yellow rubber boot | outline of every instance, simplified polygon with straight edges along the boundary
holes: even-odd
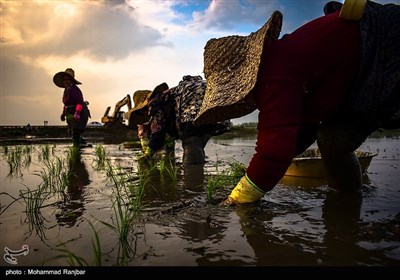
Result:
[[[265,192],[261,190],[245,175],[241,179],[228,197],[223,203],[223,204],[227,205],[231,205],[245,203],[249,203],[254,202],[259,200],[264,196]]]

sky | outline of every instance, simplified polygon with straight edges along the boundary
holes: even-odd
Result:
[[[203,77],[203,53],[205,44],[209,39],[233,35],[246,36],[258,30],[269,18],[274,10],[283,12],[283,25],[281,34],[290,33],[307,22],[323,15],[323,6],[328,1],[312,0],[132,0],[97,1],[33,0],[0,0],[1,22],[0,49],[0,125],[42,125],[46,122],[50,125],[63,125],[60,116],[63,108],[62,99],[63,89],[55,86],[52,79],[55,74],[68,68],[74,69],[76,79],[83,84],[79,86],[88,102],[92,117],[89,121],[100,121],[107,107],[111,106],[111,115],[117,102],[128,94],[132,97],[136,90],[152,90],[158,85],[165,82],[171,87],[176,86],[184,75],[199,75]],[[246,116],[232,120],[234,124],[257,121],[257,111]],[[381,3],[399,3],[399,0],[391,1],[375,1]],[[128,111],[125,105],[121,110]]]

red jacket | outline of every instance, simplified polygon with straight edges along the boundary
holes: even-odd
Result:
[[[256,152],[251,160],[247,170],[248,178],[262,190],[267,191],[273,188],[284,175],[292,160],[297,154],[303,151],[315,141],[315,134],[307,131],[310,127],[312,132],[320,122],[328,118],[339,108],[341,103],[348,92],[359,68],[360,42],[359,22],[353,21],[345,21],[339,18],[339,12],[318,18],[304,25],[290,34],[285,35],[280,39],[266,45],[260,67],[259,80],[254,90],[254,94],[259,111],[258,132],[256,147]]]

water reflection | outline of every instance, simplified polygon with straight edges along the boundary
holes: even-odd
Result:
[[[314,188],[327,185],[327,181],[325,177],[310,177],[290,176],[283,176],[279,183],[288,186],[297,186],[314,189]],[[370,181],[368,175],[364,174],[362,178],[363,182],[363,184],[369,185]]]
[[[236,212],[238,216],[242,231],[248,243],[252,248],[254,253],[253,264],[257,266],[271,266],[294,265],[316,265],[318,260],[314,252],[306,252],[298,242],[303,240],[297,240],[286,237],[284,232],[277,232],[271,225],[275,217],[273,210],[263,209],[256,205],[241,205],[237,207]]]
[[[137,184],[145,184],[144,198],[146,202],[153,207],[157,207],[176,200],[178,192],[177,183],[179,179],[179,167],[173,155],[168,156],[164,154],[155,154],[151,160],[143,159],[138,160],[137,165]]]
[[[243,252],[237,252],[233,249],[227,250],[231,244],[229,241],[228,230],[229,232],[228,223],[221,222],[225,220],[227,222],[225,214],[217,217],[213,207],[204,207],[204,204],[199,203],[197,206],[192,206],[191,209],[177,219],[181,238],[188,241],[187,245],[183,250],[190,253],[198,266],[233,265],[243,265],[247,264]],[[216,247],[215,244],[220,244],[221,248]],[[226,244],[226,248],[222,245]],[[229,256],[225,256],[228,252]]]
[[[326,188],[317,191],[317,197],[321,196],[322,203],[320,207],[316,205],[302,209],[300,205],[287,205],[282,201],[245,205],[239,205],[234,209],[239,219],[241,229],[248,243],[254,251],[254,266],[304,265],[310,266],[327,265],[345,266],[382,264],[376,260],[386,259],[381,252],[375,252],[361,246],[365,234],[361,217],[361,209],[364,196],[369,190],[365,189],[361,192],[340,192]],[[293,196],[298,195],[300,191],[294,191]],[[317,218],[320,213],[322,219]]]
[[[324,254],[324,262],[326,263],[340,265],[357,265],[356,261],[360,259],[364,250],[357,245],[360,228],[360,217],[362,201],[362,192],[338,192],[333,190],[329,190],[326,195],[326,199],[322,208],[322,216],[326,231],[324,238],[324,242],[326,246]]]
[[[308,177],[288,176],[283,176],[279,183],[284,185],[291,186],[299,186],[307,188],[313,188],[326,185],[327,183],[326,179],[323,177]]]
[[[86,167],[81,157],[81,153],[78,151],[72,151],[72,155],[69,160],[68,167],[69,168],[67,178],[67,192],[64,199],[64,202],[59,205],[61,212],[56,215],[57,221],[60,225],[65,226],[65,225],[70,227],[74,226],[78,218],[83,215],[84,207],[84,198],[82,195],[85,186],[90,185],[89,175]]]
[[[294,183],[285,183],[282,188],[278,187],[259,204],[228,208],[222,208],[208,202],[205,191],[197,183],[204,173],[192,168],[179,168],[177,182],[170,180],[168,173],[164,173],[166,182],[161,181],[159,169],[155,171],[152,186],[146,190],[145,203],[149,203],[149,211],[143,211],[143,222],[148,232],[135,228],[134,234],[141,236],[137,240],[138,251],[146,250],[146,256],[137,255],[133,265],[175,265],[222,266],[226,265],[267,266],[294,266],[352,266],[357,265],[361,268],[377,265],[384,269],[399,267],[400,257],[399,168],[399,138],[368,139],[362,149],[375,151],[379,148],[379,154],[372,162],[365,183],[371,187],[361,190],[361,202],[359,195],[343,197],[327,188],[325,182],[316,182],[297,178]],[[24,235],[27,229],[17,217],[24,217],[25,205],[14,204],[1,214],[0,221],[2,225],[0,243],[1,247],[23,244],[27,244],[33,249],[21,265],[36,265],[39,260],[55,257],[58,240],[72,240],[68,247],[78,256],[82,256],[89,261],[92,255],[88,249],[93,231],[79,212],[69,228],[67,213],[87,211],[95,218],[108,219],[112,205],[108,196],[112,191],[109,183],[105,183],[103,173],[90,167],[94,152],[88,149],[82,156],[84,165],[90,174],[90,186],[71,184],[75,179],[71,176],[67,199],[63,201],[57,196],[44,201],[51,206],[40,209],[44,216],[29,217],[31,225],[39,227],[29,231],[31,236]],[[207,145],[209,160],[205,167],[207,173],[215,174],[216,165],[233,157],[247,165],[254,151],[250,144],[227,145],[212,141]],[[34,186],[41,184],[41,177],[29,174],[33,171],[40,171],[44,163],[33,157],[30,169],[22,169],[24,184],[16,177],[8,178],[4,172],[0,184],[3,191],[17,197],[19,192],[25,190],[25,185]],[[127,157],[135,152],[121,152],[116,145],[107,145],[111,159],[116,159],[128,166],[133,160],[137,169],[135,158]],[[105,229],[101,241],[106,253],[116,245],[115,234]],[[56,154],[64,158],[65,145],[57,146]],[[69,264],[67,259],[49,263],[49,265]],[[50,237],[47,245],[43,247],[44,232]],[[97,192],[91,195],[87,190],[92,185]],[[59,215],[55,216],[53,203],[57,204]],[[2,167],[7,167],[6,158],[1,157]],[[221,190],[218,197],[225,198],[227,192]],[[77,207],[68,209],[72,201]],[[176,155],[183,154],[178,146]],[[73,238],[77,233],[81,238]],[[176,159],[179,165],[181,156]],[[97,202],[91,204],[90,198]]]
[[[183,178],[184,188],[187,190],[195,192],[204,192],[204,183],[205,179],[204,172],[204,164],[197,164],[195,165],[183,165],[183,174],[184,174]]]

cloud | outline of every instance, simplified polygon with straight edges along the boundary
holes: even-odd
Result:
[[[0,3],[2,12],[1,41],[1,53],[0,124],[19,124],[27,122],[42,124],[44,119],[49,120],[49,124],[63,124],[58,118],[62,107],[60,89],[55,87],[51,80],[54,74],[69,67],[73,67],[83,83],[82,87],[85,97],[91,99],[93,117],[99,119],[107,106],[113,106],[126,92],[133,91],[136,87],[150,88],[164,76],[163,69],[167,69],[170,75],[176,71],[170,61],[161,61],[159,57],[162,52],[172,59],[173,43],[167,40],[159,22],[154,21],[156,27],[152,26],[153,18],[159,19],[159,17],[147,17],[143,15],[143,9],[149,14],[156,11],[161,14],[160,6],[146,4],[146,9],[131,6],[123,1],[9,1]],[[169,67],[160,65],[166,63]]]
[[[295,26],[295,16],[303,16],[294,12],[298,2],[304,5],[302,1],[214,0],[210,1],[180,0],[166,1],[162,0],[100,1],[30,1],[0,1],[2,18],[0,42],[1,46],[0,123],[5,124],[42,124],[45,119],[51,124],[63,124],[59,119],[61,103],[61,91],[52,82],[53,74],[70,67],[74,69],[78,79],[83,83],[81,87],[85,97],[90,101],[93,120],[99,121],[107,106],[112,106],[125,95],[139,89],[150,89],[162,82],[166,82],[171,86],[176,85],[184,75],[202,75],[204,45],[209,39],[236,34],[246,35],[262,26],[274,9],[285,10],[284,26]],[[321,13],[323,5],[318,6],[313,4]]]
[[[146,48],[161,45],[168,47],[173,47],[172,42],[162,42],[163,35],[157,30],[149,26],[141,25],[135,18],[135,10],[124,4],[119,3],[111,5],[113,1],[97,2],[91,1],[69,2],[61,2],[57,1],[49,2],[17,1],[3,3],[4,10],[3,15],[4,30],[2,39],[4,48],[11,48],[10,52],[21,55],[27,54],[31,57],[37,57],[45,55],[70,56],[80,53],[90,56],[94,59],[103,60],[107,58],[118,59],[126,58],[131,52],[138,52]]]
[[[229,5],[226,1],[221,1],[213,0],[208,8],[203,12],[193,12],[193,20],[192,27],[198,29],[225,30],[230,31],[236,28],[241,24],[262,25],[269,17],[277,6],[275,1],[242,1],[236,0],[229,1]]]

